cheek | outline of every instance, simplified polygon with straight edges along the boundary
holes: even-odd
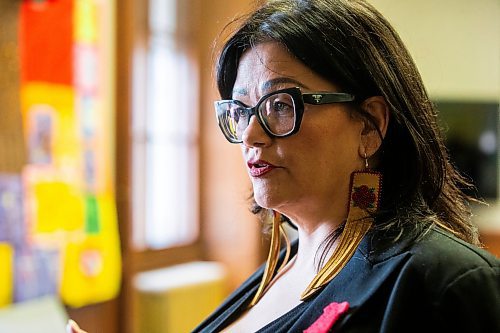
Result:
[[[330,122],[330,126],[325,126],[326,122],[322,124],[317,124],[316,128],[305,128],[303,139],[300,144],[301,155],[308,160],[312,167],[324,169],[336,169],[340,168],[353,169],[357,169],[360,160],[359,155],[359,150],[361,139],[360,132],[355,123],[348,122],[334,123]]]

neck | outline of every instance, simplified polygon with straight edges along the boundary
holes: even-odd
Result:
[[[325,223],[318,226],[312,231],[303,229],[301,226],[298,226],[298,237],[299,241],[297,253],[294,262],[293,266],[297,267],[301,270],[307,270],[316,273],[318,269],[317,265],[318,261],[321,257],[321,253],[324,249],[325,241],[327,238],[333,231],[336,227],[329,223]],[[327,258],[330,256],[336,246],[336,241],[333,246],[328,250]]]

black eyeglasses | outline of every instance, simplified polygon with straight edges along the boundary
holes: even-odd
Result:
[[[220,128],[228,141],[232,143],[241,143],[244,131],[249,125],[251,116],[255,115],[266,133],[271,137],[286,137],[294,134],[299,130],[304,110],[304,103],[315,105],[349,102],[355,101],[355,96],[347,93],[327,92],[302,93],[299,87],[294,87],[275,91],[262,97],[254,107],[250,107],[237,100],[222,100],[214,102],[217,120]]]

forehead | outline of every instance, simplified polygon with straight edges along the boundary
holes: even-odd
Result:
[[[272,72],[276,72],[278,74],[286,74],[290,75],[299,74],[295,72],[300,72],[303,74],[308,71],[309,71],[307,67],[293,57],[281,44],[273,42],[268,42],[259,44],[250,49],[246,50],[241,56],[238,68],[238,74],[243,71],[254,70],[260,70]]]
[[[234,86],[234,94],[242,95],[255,94],[261,95],[267,92],[275,90],[281,87],[297,86],[308,89],[310,87],[321,88],[327,90],[332,89],[333,85],[320,77],[305,65],[290,54],[280,43],[273,42],[262,43],[244,52],[240,59],[236,80]]]

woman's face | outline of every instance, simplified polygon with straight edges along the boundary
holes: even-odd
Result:
[[[306,105],[299,133],[285,138],[272,138],[267,135],[255,117],[251,117],[251,122],[243,134],[242,150],[252,184],[256,202],[261,206],[279,211],[298,223],[304,218],[320,221],[345,218],[349,191],[350,175],[353,171],[363,169],[364,161],[360,156],[363,124],[359,117],[354,117],[350,114],[348,104],[339,103],[324,105]],[[338,87],[317,75],[299,61],[295,59],[278,43],[262,43],[247,51],[241,57],[233,92],[233,99],[237,99],[249,106],[254,106],[263,95],[282,88],[300,87],[303,92],[339,92]]]

